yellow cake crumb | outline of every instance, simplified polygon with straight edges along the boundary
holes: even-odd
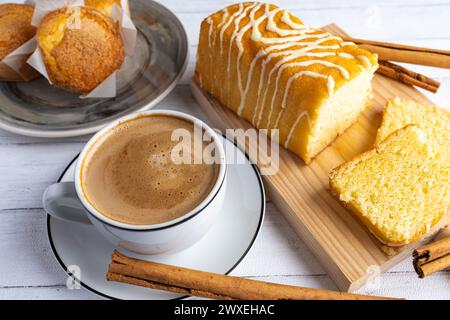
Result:
[[[393,246],[404,245],[419,239],[429,232],[432,227],[436,225],[447,211],[450,203],[450,188],[449,184],[450,170],[450,163],[442,160],[444,155],[427,136],[426,132],[413,125],[409,125],[396,131],[381,142],[373,149],[344,164],[333,170],[330,174],[330,186],[332,191],[383,243]]]

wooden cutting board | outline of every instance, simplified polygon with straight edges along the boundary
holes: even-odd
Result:
[[[398,248],[390,248],[383,245],[348,211],[333,198],[328,191],[328,174],[331,169],[371,148],[381,121],[382,111],[387,100],[396,96],[412,99],[422,103],[432,103],[421,93],[415,89],[377,74],[373,80],[373,104],[359,118],[357,122],[316,157],[310,165],[306,165],[299,157],[280,147],[279,171],[275,174],[263,177],[269,197],[282,213],[301,239],[305,242],[341,290],[348,291],[355,291],[379,273],[387,270],[411,255],[412,250],[426,240]],[[196,83],[192,81],[192,93],[208,117],[211,125],[223,131],[227,128],[251,128],[250,124],[237,116],[201,89]],[[335,25],[332,24],[322,28],[337,35],[347,35]]]

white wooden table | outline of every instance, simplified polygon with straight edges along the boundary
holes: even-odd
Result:
[[[42,208],[41,197],[45,188],[56,180],[69,161],[79,152],[88,137],[52,140],[22,137],[0,130],[0,299],[97,299],[94,295],[83,290],[70,290],[65,287],[66,277],[54,258],[47,241],[45,213]],[[290,10],[310,26],[322,26],[334,21],[352,35],[357,37],[445,49],[450,49],[450,2],[442,0],[427,1],[423,0],[377,1],[301,0],[271,1]],[[259,238],[246,258],[232,274],[267,281],[321,288],[336,289],[333,283],[314,257],[294,233],[275,207],[269,202],[267,208],[267,215]],[[233,2],[222,0],[209,1],[205,0],[166,0],[162,2],[176,13],[186,27],[190,42],[190,58],[187,70],[180,84],[158,107],[182,110],[203,117],[190,94],[188,83],[194,69],[200,21],[209,14]],[[364,288],[361,292],[380,295],[404,297],[411,299],[450,299],[450,271],[443,271],[420,281],[413,270],[410,261],[405,261],[382,276],[377,287]],[[414,66],[413,69],[433,77],[442,82],[442,86],[438,94],[428,94],[437,105],[450,106],[450,70]]]

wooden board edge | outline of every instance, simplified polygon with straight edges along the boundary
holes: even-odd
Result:
[[[336,264],[331,257],[325,250],[315,239],[313,235],[306,227],[295,221],[294,217],[288,213],[292,211],[287,205],[285,201],[274,192],[273,187],[268,179],[266,179],[262,176],[266,190],[271,200],[280,211],[289,224],[302,241],[306,244],[309,249],[318,260],[321,265],[332,279],[340,291],[353,291],[357,290],[366,283],[362,281],[357,285],[354,284]],[[192,79],[190,84],[192,95],[213,125],[217,126],[219,130],[224,131],[226,128],[219,126],[220,118],[213,119],[207,109],[210,105],[209,98],[194,80]],[[367,279],[371,275],[367,273],[359,280]]]

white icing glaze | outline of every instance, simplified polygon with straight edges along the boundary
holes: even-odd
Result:
[[[289,12],[285,10],[282,15],[281,18],[281,22],[282,22],[286,24],[293,29],[298,29],[296,30],[303,29],[310,29],[302,24],[299,24],[293,21],[292,20]]]
[[[350,59],[354,59],[354,56],[345,52],[339,52],[338,55],[339,56],[343,58]]]
[[[335,82],[333,77],[332,76],[328,76],[327,81],[327,88],[330,95],[331,95],[332,92],[334,92]]]
[[[274,94],[272,95],[272,99],[270,107],[269,112],[267,123],[267,127],[270,127],[270,124],[274,107],[275,98],[278,91],[279,83],[281,76],[286,68],[293,67],[301,67],[308,66],[314,64],[321,64],[331,68],[337,68],[341,73],[344,78],[348,79],[349,77],[347,70],[337,65],[327,61],[321,60],[308,60],[300,62],[285,63],[283,59],[279,61],[280,66],[276,77],[275,84]],[[288,85],[286,85],[285,91],[283,95],[285,98],[287,95],[287,91],[289,90],[290,84],[294,80],[301,76],[306,75],[316,78],[325,78],[327,77],[317,72],[307,71],[300,71],[293,75],[288,81]],[[282,108],[284,108],[286,104],[282,104]],[[279,66],[276,66],[272,69],[274,70]],[[331,55],[335,55],[332,52]],[[269,77],[270,80],[270,74]]]
[[[229,43],[228,54],[227,72],[228,74],[230,73],[231,65],[231,55],[232,45],[238,35],[239,29],[239,25],[242,19],[244,19],[247,15],[249,10],[254,8],[254,7],[259,4],[255,3],[251,5],[246,7],[245,8],[240,14],[235,17],[234,22],[234,27],[232,35]],[[231,17],[230,22],[232,19]]]
[[[371,63],[369,59],[365,56],[364,55],[360,55],[356,57],[358,58],[357,59],[361,61],[366,69],[370,69],[371,67]]]
[[[210,79],[214,79],[214,75],[213,72],[214,72],[212,63],[213,59],[212,50],[212,39],[214,20],[210,17],[209,16],[206,20],[206,21],[209,25],[208,34],[208,42],[209,54],[210,66],[209,75]],[[201,88],[202,86],[202,80],[200,75],[199,79]]]
[[[223,9],[223,13],[222,16],[221,21],[217,26],[220,31],[220,49],[222,55],[223,47],[223,34],[222,29],[224,25],[227,21],[227,19],[229,15],[228,8],[224,8],[226,9]]]
[[[307,52],[316,49],[336,49],[340,46],[321,46],[315,42],[303,42],[301,43],[295,42],[293,43],[286,43],[269,47],[265,50],[261,50],[254,58],[249,69],[249,73],[245,90],[241,91],[241,103],[238,110],[239,115],[245,105],[246,95],[247,94],[255,63],[259,59],[266,54],[268,56],[263,63],[264,67],[275,57],[282,56],[287,56],[272,69],[268,77],[270,85],[271,77],[280,65],[286,62],[303,56],[322,57],[334,55],[332,52]],[[268,54],[268,50],[272,51],[294,46],[297,47],[307,45],[301,49],[280,51]],[[264,95],[263,101],[264,103],[268,88],[267,86]],[[318,41],[320,43],[326,41],[327,39],[323,38]],[[263,68],[261,75],[262,78],[265,72],[265,68]],[[260,88],[258,89],[258,95],[259,97]],[[311,46],[306,46],[311,43]],[[277,81],[278,83],[278,76]]]
[[[243,13],[244,7],[242,3],[239,4],[239,9],[234,13],[233,14],[227,22],[226,20],[229,15],[227,10],[227,15],[223,14],[222,19],[223,19],[221,24],[222,26],[220,30],[220,50],[221,56],[223,53],[223,37],[224,33],[233,21],[233,19]]]
[[[299,123],[302,117],[303,118],[305,115],[309,124],[309,116],[307,111],[305,110],[299,114],[297,118],[291,127],[285,142],[284,145],[285,148],[288,148],[290,141],[292,138],[293,134]]]
[[[228,21],[223,23],[223,26],[220,31],[221,37],[221,47],[223,48],[222,41],[223,43],[223,34],[225,31],[231,24],[233,21],[233,27],[234,27],[232,35],[229,44],[228,48],[227,65],[227,82],[226,80],[227,86],[227,92],[229,92],[230,75],[231,59],[231,54],[232,46],[233,42],[237,35],[240,22],[243,19],[247,16],[249,10],[257,5],[257,2],[249,6],[240,3],[239,8],[236,12],[231,15]],[[226,17],[230,16],[228,14]],[[221,85],[221,90],[223,89]],[[222,51],[221,54],[222,56]]]
[[[263,63],[264,67],[274,57],[282,55],[287,55],[287,57],[283,59],[274,66],[267,77],[268,81],[266,88],[264,92],[261,106],[260,108],[258,104],[254,111],[259,110],[256,125],[259,126],[264,108],[267,95],[271,81],[271,78],[273,74],[278,68],[282,67],[282,71],[286,68],[281,66],[287,62],[296,58],[307,55],[309,51],[316,49],[337,49],[340,47],[338,45],[328,46],[320,46],[320,43],[330,40],[329,38],[325,37],[312,42],[305,42],[297,43],[298,46],[306,46],[298,50],[290,50],[278,52],[268,56],[266,60]],[[278,77],[277,75],[277,82],[281,74],[280,72]],[[260,90],[258,90],[258,99],[260,94]],[[261,76],[264,77],[264,71]],[[275,89],[274,94],[275,96],[276,91]],[[321,53],[315,53],[320,55]],[[334,53],[331,54],[334,55]]]
[[[289,91],[292,84],[296,79],[303,76],[307,76],[315,78],[330,79],[330,78],[334,81],[332,77],[330,76],[326,76],[315,72],[309,71],[300,71],[290,78],[287,83],[285,91],[283,95],[281,106],[282,108],[279,113],[275,121],[274,126],[274,127],[278,127],[278,125],[285,108],[286,108],[288,96],[289,96]],[[269,123],[267,124],[270,124],[270,119],[269,117]]]
[[[241,29],[237,35],[236,40],[237,46],[239,51],[238,54],[236,66],[237,66],[238,84],[239,89],[240,93],[240,104],[237,111],[238,114],[241,115],[243,108],[245,104],[244,92],[248,86],[251,79],[252,74],[249,69],[247,77],[247,83],[245,89],[242,83],[242,79],[240,67],[240,63],[241,59],[244,49],[242,45],[242,38],[247,31],[253,26],[249,23]],[[260,8],[263,4],[259,4],[259,5],[253,8],[249,15],[250,21],[256,21],[258,26],[260,21],[263,21],[264,17],[261,17],[255,20],[254,15]]]

